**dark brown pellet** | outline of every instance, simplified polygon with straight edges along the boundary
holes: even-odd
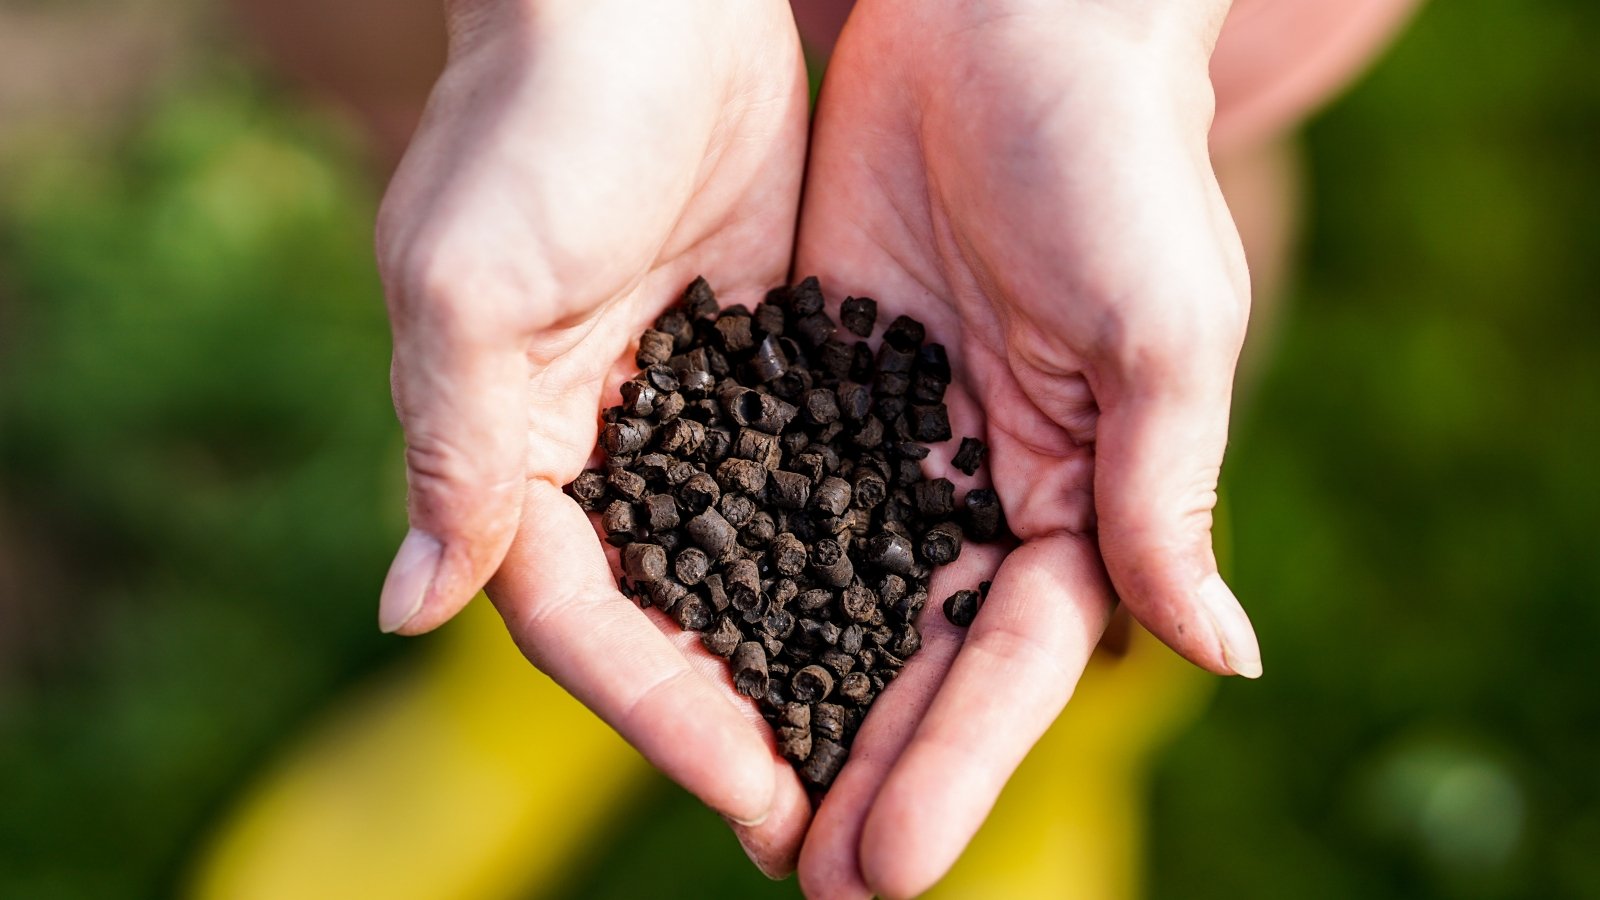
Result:
[[[848,752],[840,743],[825,739],[814,739],[810,754],[801,768],[802,778],[817,789],[825,789],[831,785],[844,765]]]
[[[858,705],[866,703],[872,695],[872,684],[867,674],[860,672],[852,672],[845,675],[840,682],[838,692],[840,697]]]
[[[715,509],[708,509],[689,520],[686,526],[690,538],[714,560],[722,559],[735,545],[736,531]]]
[[[911,411],[915,438],[920,441],[929,442],[940,442],[950,439],[952,434],[948,417],[948,408],[942,404],[929,406],[913,405]]]
[[[819,663],[841,678],[855,668],[857,660],[855,656],[836,649],[823,650],[818,657]]]
[[[606,509],[602,517],[602,527],[610,538],[626,538],[630,541],[636,526],[633,504],[623,500],[615,500]]]
[[[826,609],[833,601],[835,595],[833,591],[825,589],[812,589],[803,591],[796,597],[794,602],[795,608],[804,613],[816,613]]]
[[[688,593],[687,589],[684,585],[669,577],[664,577],[656,581],[645,583],[644,587],[655,607],[665,612],[671,612],[676,606]]]
[[[956,626],[965,628],[971,625],[977,615],[981,602],[979,592],[974,590],[960,590],[944,601],[943,609],[946,619]]]
[[[967,533],[973,540],[986,541],[995,537],[1001,529],[1003,517],[997,494],[991,489],[974,489],[968,491],[964,499],[964,522]]]
[[[826,584],[841,588],[850,584],[854,576],[854,569],[851,560],[837,541],[825,538],[816,543],[809,554],[812,571]]]
[[[617,496],[634,501],[641,500],[646,492],[647,484],[645,479],[640,475],[632,471],[622,470],[610,474],[606,479],[606,484]]]
[[[873,510],[886,499],[888,491],[886,481],[879,473],[868,468],[858,468],[852,476],[852,504],[863,510]]]
[[[613,455],[621,455],[638,452],[646,446],[653,434],[653,429],[649,422],[633,418],[625,418],[617,422],[606,426],[602,438],[606,453]]]
[[[731,656],[742,640],[741,631],[728,616],[719,616],[714,628],[702,634],[702,643],[711,653],[725,658]]]
[[[749,349],[755,345],[752,330],[752,319],[747,315],[733,315],[727,310],[716,321],[715,328],[719,335],[724,349],[731,353],[738,353]]]
[[[882,422],[875,416],[869,415],[851,436],[852,443],[863,449],[871,449],[877,447],[882,443],[884,436],[884,430]]]
[[[772,515],[763,510],[754,514],[749,522],[739,534],[739,543],[750,549],[758,549],[770,543],[777,533],[777,527]]]
[[[798,595],[799,589],[798,585],[791,578],[778,578],[772,585],[768,592],[771,605],[775,608],[781,608],[786,606]]]
[[[674,461],[667,468],[667,481],[670,486],[680,486],[703,470],[691,463],[682,461]]]
[[[812,507],[831,516],[841,516],[849,509],[852,497],[852,489],[850,483],[836,476],[829,476],[824,478],[814,491],[811,502]]]
[[[644,371],[644,378],[659,392],[664,394],[677,391],[680,386],[676,370],[669,365],[662,364],[649,367]]]
[[[656,388],[644,380],[635,379],[622,384],[620,390],[623,411],[629,416],[642,417],[650,415],[655,409],[657,400],[660,395]]]
[[[697,547],[689,547],[679,553],[673,563],[673,572],[679,581],[686,585],[697,585],[705,580],[711,565],[709,557]],[[640,545],[630,545],[629,549]]]
[[[799,670],[793,677],[790,684],[792,696],[800,703],[814,703],[825,699],[831,694],[834,684],[834,676],[825,668],[818,665],[810,665]]]
[[[671,495],[661,494],[655,494],[644,497],[643,504],[646,515],[646,527],[651,534],[659,534],[679,527],[680,519],[675,499]]]
[[[798,412],[797,407],[769,394],[760,394],[756,417],[748,423],[753,426],[774,435],[781,433]]]
[[[831,338],[837,330],[836,322],[825,312],[819,311],[802,318],[796,323],[795,332],[803,343],[812,347],[819,347]]]
[[[872,590],[860,585],[852,585],[844,590],[840,599],[841,611],[850,621],[858,623],[870,621],[879,603],[879,598]]]
[[[974,475],[984,462],[987,455],[987,446],[981,441],[972,437],[963,437],[958,450],[952,459],[952,466],[969,476]]]
[[[719,573],[706,576],[703,582],[707,599],[714,609],[719,612],[725,611],[729,606],[729,602],[724,584],[723,576]]]
[[[782,448],[779,440],[776,436],[751,428],[742,428],[735,440],[731,453],[737,458],[754,462],[768,470],[778,469],[782,456]]]
[[[738,458],[729,458],[720,463],[716,472],[716,481],[724,492],[741,492],[758,496],[766,487],[768,471],[762,464],[751,460]]]
[[[905,625],[895,631],[894,637],[886,649],[896,657],[901,660],[908,658],[920,649],[922,642],[920,631],[910,625]]]
[[[675,419],[686,409],[686,401],[681,393],[674,391],[662,395],[657,401],[654,415],[660,422],[667,422]]]
[[[704,399],[709,392],[714,388],[715,378],[710,372],[703,369],[695,368],[684,371],[679,375],[680,383],[680,392],[688,398],[695,399],[697,403]]]
[[[946,565],[959,557],[962,547],[962,530],[954,522],[946,521],[936,525],[924,534],[919,544],[919,548],[922,558],[930,564],[935,566]]]
[[[811,481],[804,475],[781,470],[771,472],[771,490],[768,495],[772,503],[780,508],[799,510],[805,507],[811,495]]]
[[[827,388],[814,388],[805,393],[803,407],[807,422],[816,425],[826,425],[838,419],[840,412],[835,391]]]
[[[768,672],[766,651],[761,644],[753,641],[746,641],[738,645],[732,655],[731,664],[736,691],[748,697],[759,698],[767,693]]]
[[[770,551],[775,569],[783,575],[794,576],[804,571],[807,560],[807,550],[803,543],[794,535],[786,532],[775,536],[770,545]]]
[[[715,315],[719,309],[719,305],[710,286],[703,277],[697,277],[690,285],[686,291],[683,302],[683,306],[686,313],[690,318],[709,318]]]
[[[673,615],[678,624],[686,630],[703,631],[710,627],[714,619],[714,611],[710,605],[698,595],[690,593],[681,600],[673,611]]]
[[[813,749],[813,740],[809,728],[790,726],[781,726],[778,731],[778,741],[780,753],[793,763],[799,764],[804,762],[810,755]]]
[[[850,422],[860,422],[872,411],[872,401],[871,391],[865,385],[852,382],[842,382],[836,389],[836,404],[843,419]]]
[[[651,328],[641,335],[638,350],[635,355],[635,363],[641,370],[652,365],[663,363],[673,355],[675,343],[673,336]]]
[[[585,470],[575,479],[568,489],[570,494],[585,511],[597,511],[605,499],[609,478],[604,474],[595,470]]]
[[[756,378],[764,383],[777,380],[789,372],[789,362],[776,336],[767,335],[755,349],[755,356],[750,358],[750,367]]]
[[[731,606],[736,610],[747,615],[757,613],[761,607],[761,591],[759,571],[755,563],[748,559],[739,559],[728,567],[724,580]]]
[[[907,316],[902,315],[893,320],[883,336],[885,343],[903,352],[914,352],[922,343],[925,338],[925,329],[922,323]]]
[[[755,502],[750,498],[741,494],[725,494],[719,499],[717,506],[718,510],[727,523],[735,527],[742,527],[749,522],[756,511]]]
[[[897,395],[903,393],[909,386],[909,378],[915,363],[915,352],[898,349],[890,345],[886,344],[881,346],[876,356],[875,367],[879,382],[879,394]],[[900,390],[892,391],[882,390],[885,375],[894,375],[905,376],[894,384],[904,385]]]
[[[857,336],[865,338],[871,335],[877,316],[877,304],[874,299],[867,297],[847,297],[841,305],[840,320],[844,327]]]
[[[686,455],[691,455],[698,451],[706,437],[706,428],[701,422],[679,418],[672,421],[660,430],[657,436],[657,446],[664,452]]]
[[[939,478],[920,482],[913,486],[913,498],[918,514],[926,519],[935,520],[945,518],[954,512],[954,484],[947,479]]]
[[[912,544],[905,536],[891,532],[883,532],[871,538],[868,543],[867,552],[867,561],[885,571],[905,577],[913,577],[916,569],[916,564]]]
[[[624,570],[630,578],[637,582],[651,582],[661,580],[667,573],[667,557],[663,548],[655,543],[634,542],[623,548],[622,556]]]
[[[854,357],[853,347],[838,340],[828,340],[817,349],[816,354],[819,367],[830,379],[843,379],[847,377]]]
[[[755,328],[765,335],[779,336],[783,334],[785,326],[785,316],[782,308],[774,304],[759,303],[753,312],[753,320]]]
[[[679,488],[678,495],[681,504],[685,510],[692,515],[696,515],[717,503],[721,496],[721,490],[715,479],[704,471],[699,471],[686,480]]]

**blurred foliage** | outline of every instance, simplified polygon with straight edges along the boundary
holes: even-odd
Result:
[[[1228,468],[1237,542],[1237,585],[1260,627],[1269,675],[1260,684],[1227,683],[1211,715],[1165,755],[1153,797],[1152,892],[1173,898],[1600,896],[1600,786],[1593,769],[1600,719],[1591,636],[1600,631],[1600,559],[1593,536],[1600,484],[1591,459],[1600,437],[1599,284],[1600,76],[1589,49],[1600,36],[1600,9],[1582,1],[1438,0],[1365,83],[1310,128],[1311,230],[1275,367],[1252,409],[1241,412]],[[371,186],[334,126],[262,90],[256,77],[225,70],[161,96],[129,137],[110,145],[64,139],[0,183],[0,529],[29,577],[24,654],[0,662],[0,897],[166,895],[184,854],[244,778],[336,691],[384,662],[400,645],[375,634],[372,599],[401,526],[397,433],[386,395],[387,333],[370,255]],[[760,886],[712,815],[661,786],[614,836],[631,854],[580,865],[573,892],[624,897],[663,888],[651,859],[678,852],[702,878],[692,896],[751,896]]]
[[[133,136],[113,146],[64,140],[6,183],[0,215],[0,283],[6,314],[0,356],[0,509],[20,547],[30,596],[5,600],[30,611],[23,654],[0,669],[0,897],[106,897],[158,890],[185,846],[232,787],[333,688],[383,655],[370,604],[402,522],[395,469],[379,464],[399,454],[387,392],[387,332],[370,252],[371,192],[326,122],[287,112],[241,73],[220,72],[158,100]]]
[[[1600,493],[1593,448],[1600,443],[1600,251],[1600,72],[1593,60],[1600,8],[1585,2],[1509,3],[1434,1],[1374,73],[1309,129],[1310,234],[1275,365],[1254,407],[1242,411],[1227,467],[1236,531],[1237,586],[1260,630],[1268,675],[1258,684],[1226,683],[1209,717],[1167,753],[1155,793],[1152,875],[1158,898],[1600,897],[1599,667],[1591,644],[1600,627],[1600,562],[1594,524]]]

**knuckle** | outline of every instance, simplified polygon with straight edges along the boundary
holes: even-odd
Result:
[[[448,224],[419,230],[380,216],[378,231],[379,265],[390,313],[397,330],[419,330],[436,339],[475,346],[503,346],[509,341],[525,337],[539,327],[538,314],[545,300],[558,294],[536,252],[516,252],[480,241],[474,230]]]
[[[504,517],[516,479],[501,478],[487,452],[476,452],[449,438],[427,432],[408,436],[405,454],[408,483],[413,513],[433,522],[453,523],[460,527],[470,527],[472,522],[482,531],[496,532],[498,521]]]

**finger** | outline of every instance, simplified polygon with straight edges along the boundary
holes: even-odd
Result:
[[[861,870],[873,891],[888,898],[922,894],[949,870],[993,806],[1001,790],[1026,754],[1064,707],[1109,618],[1112,597],[1094,545],[1085,537],[1059,532],[1031,542],[1012,552],[999,569],[989,596],[919,727],[880,789],[861,837]]]
[[[1108,391],[1097,425],[1094,492],[1100,547],[1117,593],[1138,620],[1180,654],[1212,672],[1257,677],[1261,674],[1260,651],[1248,617],[1218,573],[1212,542],[1212,514],[1226,441],[1236,345],[1230,351],[1161,353],[1162,361],[1119,377]]]
[[[764,821],[753,825],[741,824],[731,819],[726,819],[747,856],[766,877],[775,880],[782,879],[794,872],[802,841],[812,820],[811,802],[787,761],[779,758],[778,764],[781,768],[775,774],[779,787],[775,794],[772,810]]]
[[[758,823],[744,824],[724,816],[746,854],[762,873],[772,879],[783,878],[794,871],[801,844],[812,818],[811,802],[794,769],[779,752],[771,730],[755,704],[734,690],[732,674],[726,661],[706,650],[697,632],[683,630],[672,618],[651,608],[644,614],[685,658],[698,675],[721,687],[750,725],[763,738],[773,771],[774,797],[770,814]]]
[[[998,545],[971,545],[954,562],[936,571],[929,595],[930,601],[917,622],[924,639],[922,646],[873,705],[852,744],[849,760],[834,782],[817,811],[800,856],[799,879],[805,896],[829,900],[869,897],[872,892],[861,872],[860,853],[862,829],[879,791],[936,696],[962,644],[966,632],[946,621],[941,608],[943,598],[961,588],[972,588],[992,576],[1005,550]]]
[[[409,299],[392,304],[395,344],[392,378],[396,406],[405,434],[410,528],[390,569],[380,597],[380,626],[385,632],[422,633],[448,620],[482,588],[503,558],[517,525],[524,479],[527,419],[528,364],[515,331],[473,320],[468,312],[447,310],[441,299],[422,303]]]
[[[766,822],[774,807],[774,769],[772,749],[754,724],[738,711],[720,685],[700,675],[653,623],[615,589],[603,552],[583,511],[549,482],[530,482],[519,532],[488,589],[514,640],[531,661],[614,728],[656,766],[720,814],[750,824]]]

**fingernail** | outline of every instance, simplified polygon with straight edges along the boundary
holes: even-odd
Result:
[[[1202,606],[1213,623],[1220,642],[1224,662],[1235,673],[1246,678],[1259,678],[1263,671],[1257,638],[1248,617],[1232,592],[1219,575],[1213,574],[1202,583],[1199,593]]]
[[[380,629],[385,633],[392,633],[403,627],[420,611],[427,592],[436,574],[442,553],[442,544],[428,533],[413,529],[406,535],[389,570],[381,592],[379,616]]]
[[[745,820],[730,816],[725,817],[730,823],[748,828],[754,828],[759,826],[765,822],[770,816],[771,812],[770,807],[761,813],[756,818],[749,820]]]
[[[751,838],[736,826],[733,830],[743,851],[752,864],[766,877],[776,881],[778,877],[764,866],[758,854],[752,846]],[[732,817],[724,816],[724,819],[731,825],[743,825]],[[761,818],[762,822],[768,817],[765,813]],[[743,827],[749,828],[756,827],[753,825],[747,825]]]

